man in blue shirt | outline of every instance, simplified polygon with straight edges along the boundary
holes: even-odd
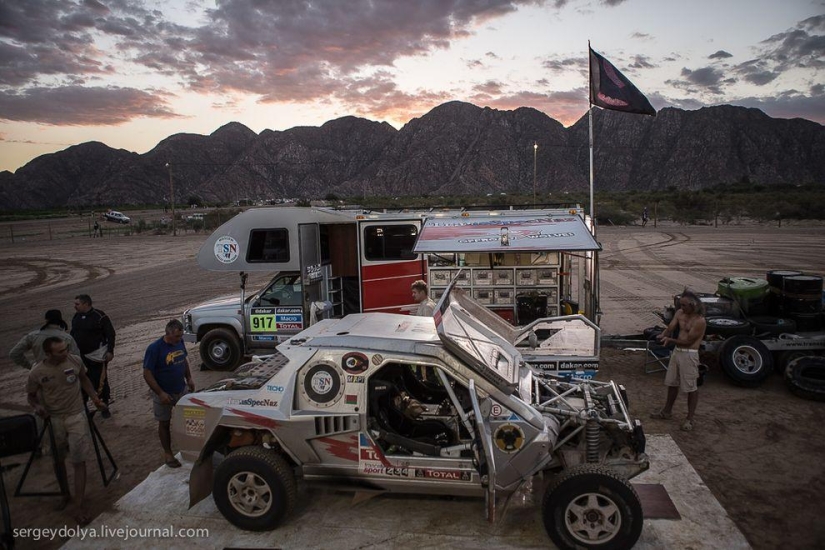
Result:
[[[194,384],[189,367],[186,348],[182,341],[183,327],[179,320],[173,319],[167,323],[164,336],[148,346],[144,358],[144,378],[153,393],[153,406],[154,416],[158,423],[158,434],[164,453],[167,467],[176,468],[182,466],[171,451],[171,443],[170,424],[172,409],[179,399],[188,391],[194,391]]]

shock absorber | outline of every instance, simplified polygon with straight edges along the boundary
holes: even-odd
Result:
[[[592,419],[587,421],[586,428],[586,459],[588,463],[597,463],[599,460],[600,429],[598,421]]]

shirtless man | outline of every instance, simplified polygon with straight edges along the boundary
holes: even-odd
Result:
[[[693,419],[698,401],[697,382],[699,375],[699,350],[706,328],[706,323],[702,303],[694,293],[685,289],[680,299],[680,306],[669,325],[658,338],[662,345],[674,344],[676,346],[671,355],[664,384],[668,387],[666,403],[661,410],[651,413],[651,419],[668,419],[672,417],[672,410],[680,388],[687,394],[688,406],[688,416],[681,426],[682,431],[690,431],[693,427]],[[678,327],[679,331],[676,338],[670,337]]]

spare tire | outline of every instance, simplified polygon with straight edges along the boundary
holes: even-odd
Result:
[[[754,328],[754,333],[756,337],[767,336],[775,336],[784,333],[792,333],[796,332],[797,328],[796,322],[792,319],[787,319],[769,316],[752,316],[747,319]]]
[[[753,333],[753,327],[748,321],[728,316],[720,316],[716,317],[707,317],[706,320],[707,325],[706,334],[714,334],[726,337],[738,335],[749,335]]]
[[[770,374],[773,370],[773,358],[771,352],[760,340],[752,336],[738,335],[727,339],[721,346],[718,359],[723,371],[731,380],[734,384],[745,387],[755,387],[761,384]]]
[[[791,392],[801,398],[819,401],[825,401],[825,357],[807,356],[796,359],[789,364],[785,374],[786,384]]]

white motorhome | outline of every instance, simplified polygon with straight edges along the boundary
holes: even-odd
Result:
[[[432,298],[437,301],[451,280],[511,325],[524,326],[543,318],[580,313],[597,324],[598,306],[598,249],[591,222],[579,206],[549,209],[514,209],[395,211],[337,210],[325,208],[275,207],[246,210],[214,231],[198,252],[198,264],[207,270],[247,272],[264,271],[273,273],[273,278],[260,290],[246,297],[243,283],[240,297],[224,297],[184,311],[185,340],[200,343],[201,356],[207,366],[216,369],[235,368],[247,353],[265,353],[318,320],[363,312],[412,313],[418,305],[412,302],[410,286],[417,279],[427,280]],[[538,369],[592,374],[598,364],[598,347],[573,357],[543,358],[535,363]]]

